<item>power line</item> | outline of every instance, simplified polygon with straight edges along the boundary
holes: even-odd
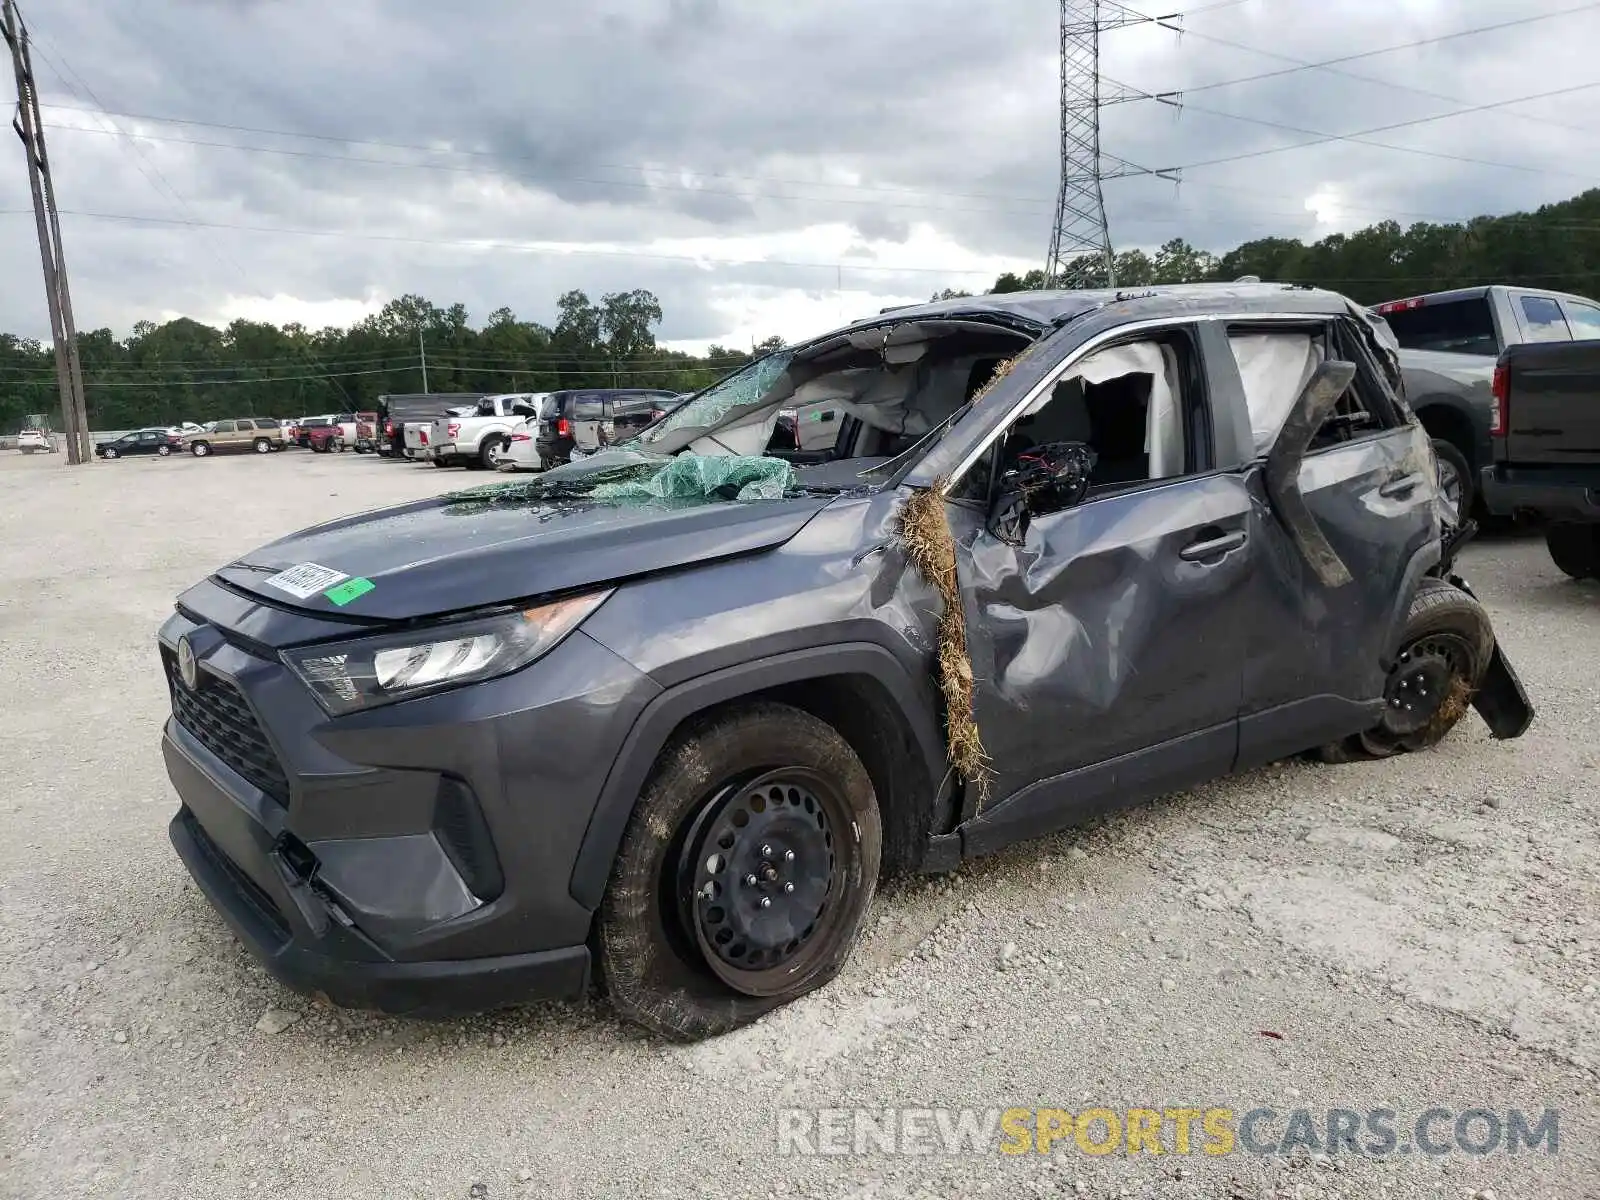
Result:
[[[1572,94],[1600,87],[1600,80],[1587,83],[1454,110],[1447,112],[1373,127],[1344,134],[1333,134],[1277,122],[1191,106],[1196,111],[1311,136],[1311,140],[1183,164],[1174,170],[1185,171],[1242,161],[1335,141],[1351,142],[1397,152],[1539,174],[1560,175],[1593,181],[1595,175],[1492,161],[1369,140],[1368,135],[1393,131],[1506,107],[1511,105]]]
[[[1281,53],[1262,49],[1203,32],[1185,31],[1186,36],[1295,64],[1287,68],[1203,84],[1182,89],[1188,95],[1280,77],[1312,69],[1347,75],[1358,80],[1410,91],[1419,91],[1411,86],[1334,70],[1338,65],[1463,38],[1580,14],[1600,9],[1600,0],[1592,0],[1570,8],[1513,19],[1313,62],[1297,59]],[[1434,93],[1420,92],[1425,95],[1447,99]]]

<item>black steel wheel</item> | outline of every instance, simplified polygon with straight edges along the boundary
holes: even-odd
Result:
[[[1427,749],[1437,744],[1467,713],[1492,656],[1495,638],[1487,614],[1476,600],[1443,579],[1424,578],[1410,607],[1398,654],[1385,682],[1383,719],[1372,729],[1320,749],[1319,756],[1329,763],[1388,757],[1397,753]]]
[[[763,774],[744,786],[724,789],[695,822],[693,836],[686,839],[673,883],[674,894],[687,899],[678,915],[713,973],[733,989],[746,995],[765,996],[782,993],[795,973],[804,970],[806,956],[829,944],[829,928],[841,914],[838,892],[842,884],[833,847],[833,823],[849,820],[849,809],[830,782],[808,770],[786,769]]]
[[[803,710],[764,701],[697,721],[663,752],[629,822],[597,920],[597,963],[603,985],[620,1015],[665,1037],[692,1040],[730,1031],[828,982],[840,970],[856,940],[875,889],[881,857],[882,825],[871,781],[851,747],[834,728]]]

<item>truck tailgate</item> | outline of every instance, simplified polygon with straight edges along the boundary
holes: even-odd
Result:
[[[1505,372],[1505,437],[1496,459],[1516,465],[1594,464],[1600,461],[1600,340],[1530,344],[1508,348],[1500,361]]]

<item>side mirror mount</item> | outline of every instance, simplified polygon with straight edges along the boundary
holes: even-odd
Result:
[[[993,536],[1012,545],[1022,544],[1031,518],[1064,511],[1078,505],[1087,493],[1097,458],[1096,452],[1084,442],[1051,442],[1030,448],[1018,455],[1016,464],[1001,475],[987,526]]]
[[[1354,378],[1357,367],[1349,361],[1331,360],[1321,363],[1308,380],[1294,404],[1265,462],[1265,485],[1270,501],[1301,553],[1325,586],[1339,587],[1351,582],[1350,572],[1326,538],[1299,489],[1299,473],[1310,443]]]

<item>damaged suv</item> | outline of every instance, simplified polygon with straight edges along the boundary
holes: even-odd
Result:
[[[184,593],[159,638],[173,709],[162,744],[180,803],[170,834],[190,873],[248,947],[284,982],[344,1004],[433,1014],[584,992],[595,975],[623,1016],[670,1037],[701,1037],[732,1029],[830,980],[845,961],[884,873],[942,869],[1099,812],[1303,751],[1345,761],[1431,747],[1474,705],[1497,737],[1522,734],[1533,713],[1479,606],[1450,566],[1461,532],[1442,525],[1430,439],[1407,410],[1388,327],[1340,296],[1296,287],[1247,284],[971,297],[891,311],[741,368],[627,443],[527,482],[504,483],[328,522],[252,552]]]

